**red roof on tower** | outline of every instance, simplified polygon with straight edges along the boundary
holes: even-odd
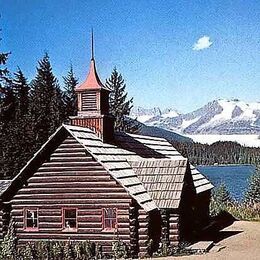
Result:
[[[82,91],[92,89],[101,89],[110,90],[105,86],[104,86],[98,76],[95,64],[94,53],[94,42],[93,31],[92,29],[91,46],[91,59],[89,71],[88,75],[85,81],[81,84],[76,87],[76,91]]]

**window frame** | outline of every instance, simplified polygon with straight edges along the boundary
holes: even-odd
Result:
[[[24,224],[24,230],[27,231],[39,231],[39,208],[35,207],[30,208],[30,207],[28,208],[24,208],[23,216]],[[28,217],[27,216],[27,211],[36,211],[37,213],[37,227],[28,227],[27,224]]]
[[[114,207],[105,207],[107,208],[102,208],[102,231],[114,232],[114,231],[118,229],[118,209]],[[106,210],[109,209],[115,210],[115,218],[105,218],[105,210]],[[115,219],[115,227],[106,227],[105,223],[107,219],[112,220],[110,219]]]
[[[78,228],[78,208],[74,207],[63,207],[62,210],[62,231],[69,232],[77,232]],[[74,228],[75,227],[71,228],[67,228],[65,225],[65,211],[67,210],[75,210],[76,212],[75,221],[76,219],[76,227]]]

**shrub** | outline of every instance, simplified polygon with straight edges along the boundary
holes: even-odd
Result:
[[[118,239],[112,242],[112,249],[113,255],[116,259],[121,258],[127,258],[129,255],[129,249],[127,245],[122,241],[118,238]]]
[[[7,260],[8,259],[16,259],[17,240],[16,235],[15,228],[15,224],[13,220],[11,220],[9,224],[7,233],[4,237],[3,242],[2,240],[1,247],[0,258],[3,259]]]

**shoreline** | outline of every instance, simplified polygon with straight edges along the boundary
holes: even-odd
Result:
[[[251,166],[255,167],[255,165],[251,164],[218,164],[214,165],[214,164],[212,165],[197,165],[194,167],[219,167],[234,166]]]

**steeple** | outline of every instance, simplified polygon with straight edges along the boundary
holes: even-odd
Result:
[[[87,76],[84,82],[78,85],[75,90],[77,94],[78,110],[76,117],[70,117],[72,125],[84,126],[90,128],[96,132],[99,137],[103,138],[104,142],[113,139],[114,127],[114,119],[109,114],[109,97],[110,89],[103,85],[98,75],[95,64],[94,53],[94,35],[92,29],[91,36],[91,57],[89,71]]]
[[[83,91],[87,89],[102,89],[102,88],[108,91],[110,90],[108,89],[104,86],[99,78],[96,68],[94,56],[94,37],[93,30],[92,28],[91,37],[91,57],[89,71],[85,81],[76,88],[76,91]]]

